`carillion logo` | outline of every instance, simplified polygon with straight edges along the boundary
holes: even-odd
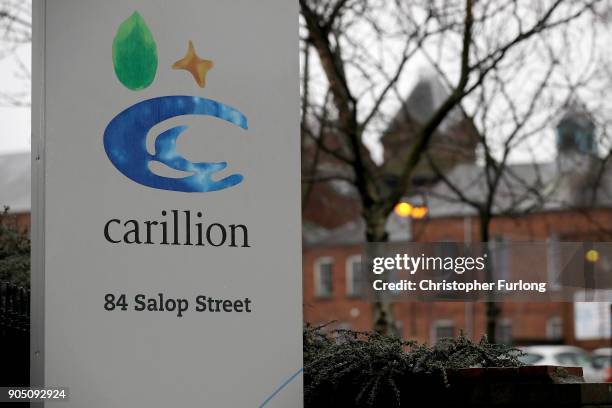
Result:
[[[170,95],[157,97],[139,102],[125,109],[111,120],[104,131],[104,148],[110,161],[125,176],[139,184],[158,189],[183,192],[210,192],[226,189],[242,182],[243,176],[237,173],[215,180],[213,176],[227,167],[227,162],[191,162],[178,152],[176,144],[178,138],[188,127],[183,125],[170,128],[159,135],[155,141],[154,154],[149,153],[146,144],[147,136],[153,127],[171,118],[187,115],[211,116],[243,129],[248,130],[248,122],[246,116],[237,109],[217,101],[196,96],[182,95]],[[129,89],[135,91],[144,89],[151,85],[156,75],[158,63],[156,43],[146,23],[139,13],[135,12],[120,25],[113,42],[113,62],[116,75],[120,82]],[[189,41],[186,55],[172,65],[172,69],[185,70],[192,74],[198,86],[204,89],[208,71],[214,67],[212,61],[199,58],[191,41]],[[190,173],[184,177],[174,178],[162,176],[152,172],[150,165],[156,162],[177,171]]]

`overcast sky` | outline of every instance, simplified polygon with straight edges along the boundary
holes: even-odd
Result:
[[[12,107],[0,104],[0,154],[22,151],[28,151],[30,147],[30,107]],[[29,79],[23,77],[23,73],[14,57],[0,59],[0,92],[28,92],[30,85]],[[407,95],[426,65],[425,61],[417,58],[406,71],[407,73],[401,82],[401,88],[402,94]],[[539,137],[536,143],[539,151],[547,151],[551,153],[554,151],[554,143],[553,126],[549,126],[548,129],[543,130],[545,137]],[[588,39],[582,44],[574,39],[574,45],[570,59],[577,65],[584,59],[584,55],[580,55],[582,50],[588,50]],[[377,139],[380,134],[373,134],[365,141],[375,157],[380,159],[382,155],[382,149]],[[23,65],[29,68],[31,48],[29,44],[20,47],[17,51],[17,56]],[[577,28],[574,32],[574,37],[582,38],[589,20],[577,22]],[[600,40],[605,44],[598,44],[600,48],[607,49],[609,45],[610,32],[603,31],[607,35],[599,35]],[[550,155],[539,159],[550,159]],[[391,106],[391,111],[397,107]],[[316,61],[315,55],[312,61]]]
[[[0,105],[0,154],[28,151],[30,150],[30,107],[11,107],[6,104]],[[10,93],[29,92],[30,84],[28,80],[22,78],[23,73],[14,57],[11,57],[0,60],[0,91]],[[30,45],[25,45],[18,48],[17,55],[23,64],[29,67],[31,49]]]
[[[0,123],[2,123],[2,129],[0,139],[0,154],[28,151],[30,150],[30,112],[29,108],[14,108],[4,107],[0,109]]]

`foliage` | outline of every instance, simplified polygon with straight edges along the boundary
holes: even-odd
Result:
[[[29,287],[30,283],[30,240],[26,231],[21,230],[11,223],[10,217],[7,206],[0,214],[0,281],[5,282],[9,282],[22,287]]]
[[[518,359],[520,352],[508,346],[489,343],[484,337],[476,344],[462,334],[456,338],[444,338],[432,346],[374,333],[368,333],[339,330],[326,334],[319,328],[304,327],[304,360],[305,398],[307,406],[317,407],[349,405],[357,407],[400,407],[410,394],[423,387],[450,387],[446,370],[473,367],[517,367],[521,365]]]

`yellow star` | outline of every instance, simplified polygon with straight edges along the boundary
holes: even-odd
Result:
[[[172,66],[173,69],[182,69],[190,72],[199,86],[204,89],[206,81],[206,76],[209,70],[214,67],[213,61],[199,58],[191,41],[189,41],[188,49],[185,57],[175,62]]]

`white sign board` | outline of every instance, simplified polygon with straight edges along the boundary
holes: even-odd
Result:
[[[69,400],[52,406],[81,408],[198,406],[203,407],[298,407],[302,405],[301,277],[297,2],[282,0],[104,0],[34,1],[33,89],[34,223],[34,277],[33,380],[44,385],[69,388]]]

